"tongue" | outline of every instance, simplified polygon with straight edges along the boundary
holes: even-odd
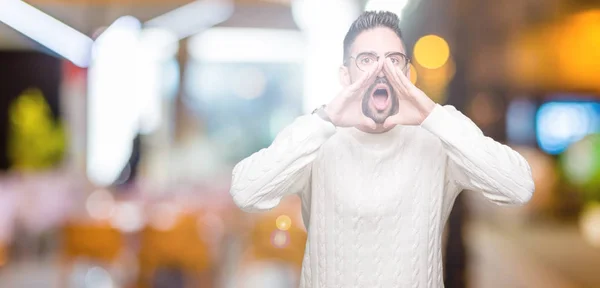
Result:
[[[386,108],[387,104],[387,95],[373,95],[372,100],[373,98],[373,103],[376,109],[380,110],[384,110]]]

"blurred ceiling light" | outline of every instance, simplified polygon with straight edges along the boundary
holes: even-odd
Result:
[[[101,45],[102,42],[109,41],[104,39],[111,37],[115,38],[114,37],[118,36],[123,37],[123,33],[130,31],[138,31],[142,29],[141,25],[142,25],[138,19],[130,15],[126,15],[118,18],[107,28],[103,30],[100,34],[96,39],[95,46]]]
[[[328,34],[331,38],[332,32],[346,31],[356,16],[357,8],[354,1],[340,0],[330,0],[326,1],[320,0],[292,0],[292,15],[295,22],[302,31],[311,34]],[[341,37],[345,36],[342,33]]]
[[[303,91],[303,112],[308,113],[318,106],[329,102],[338,92],[340,85],[337,71],[342,63],[343,52],[342,46],[343,38],[349,27],[359,14],[360,10],[356,1],[338,0],[293,0],[292,5],[292,14],[295,22],[302,31],[306,37],[306,48],[304,64]]]
[[[436,35],[427,35],[420,38],[416,43],[414,47],[414,55],[415,59],[419,64],[425,68],[432,69],[436,69],[442,67],[448,60],[450,55],[450,51],[448,43],[441,37]]]
[[[198,0],[180,7],[146,22],[145,26],[165,29],[171,31],[176,35],[179,40],[200,32],[209,27],[211,27],[228,19],[233,14],[234,6],[232,0]]]
[[[90,53],[93,43],[92,39],[28,4],[19,0],[0,0],[0,22],[3,22],[14,29],[44,46],[78,66],[84,68],[88,66],[90,61]]]
[[[141,96],[135,83],[139,78],[140,67],[139,39],[141,24],[134,18],[130,16],[118,18],[97,40],[93,48],[93,59],[89,69],[88,128],[87,171],[88,177],[95,185],[104,186],[112,184],[117,178],[129,159],[132,147],[133,140],[140,126],[139,103]]]
[[[141,32],[140,39],[140,44],[143,50],[142,52],[148,54],[152,58],[156,58],[162,60],[171,58],[176,56],[179,49],[179,40],[176,35],[172,32],[168,30],[161,28],[146,28]]]
[[[402,18],[402,12],[409,2],[409,0],[369,0],[365,6],[365,11],[387,11],[395,13],[398,17]]]
[[[296,62],[300,63],[304,58],[304,49],[305,43],[301,33],[293,30],[259,29],[257,28],[212,28],[202,33],[191,37],[188,44],[190,55],[198,61],[217,62],[255,63],[260,62],[275,63]]]

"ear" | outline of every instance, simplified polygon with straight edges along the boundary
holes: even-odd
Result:
[[[347,67],[343,65],[339,67],[339,80],[342,86],[344,86],[344,87],[349,85],[352,83],[348,67]]]

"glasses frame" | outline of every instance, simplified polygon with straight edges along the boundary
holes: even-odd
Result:
[[[381,57],[381,56],[371,52],[362,52],[354,56],[349,56],[347,60],[345,61],[344,65],[348,67],[348,60],[350,59],[354,59],[355,66],[361,71],[364,72],[367,72],[359,67],[357,60],[359,57],[365,54],[368,54],[376,57],[377,61],[379,61]],[[404,72],[410,66],[411,62],[410,58],[405,54],[400,52],[389,52],[384,55],[385,59],[386,58],[392,55],[400,55],[406,60],[403,68],[402,69]]]

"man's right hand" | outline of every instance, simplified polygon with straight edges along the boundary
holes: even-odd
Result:
[[[359,79],[353,83],[344,87],[336,97],[325,107],[325,111],[335,126],[342,127],[347,127],[366,126],[376,130],[377,125],[372,119],[365,116],[362,111],[362,106],[363,96],[383,67],[384,61],[380,61],[375,69],[367,73],[363,73]]]

